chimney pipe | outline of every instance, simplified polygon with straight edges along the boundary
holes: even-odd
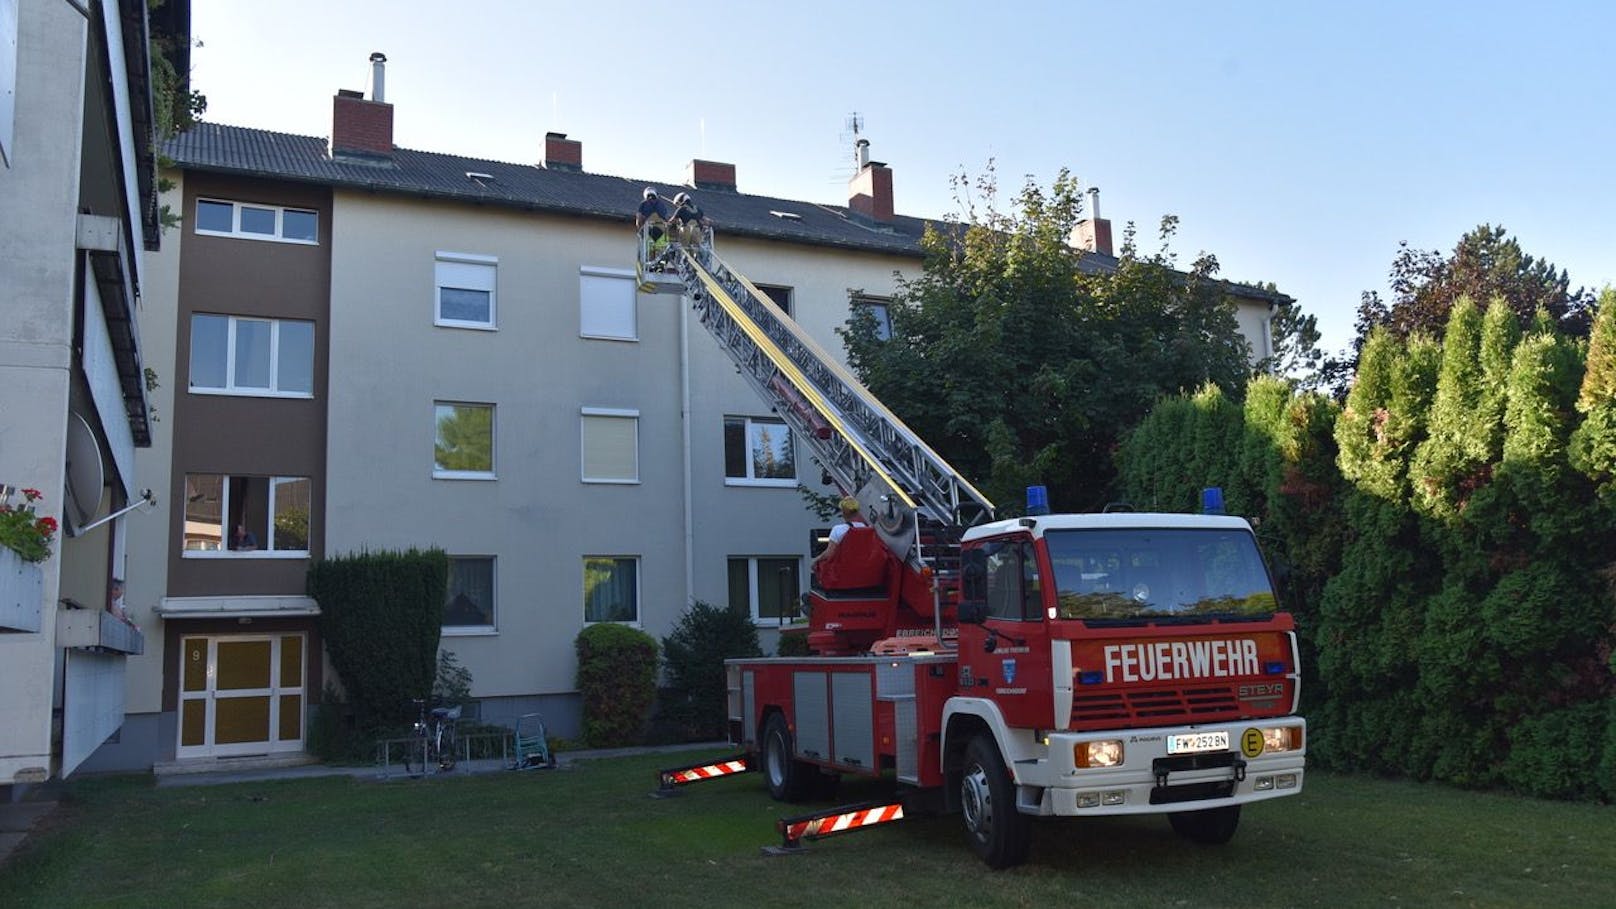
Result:
[[[370,59],[373,69],[373,89],[372,100],[376,102],[385,102],[385,69],[386,57],[383,53],[375,52],[370,55]]]
[[[855,143],[855,160],[857,167],[861,170],[870,163],[869,140],[861,138]]]
[[[1089,199],[1089,203],[1085,218],[1074,225],[1068,238],[1068,243],[1075,248],[1108,256],[1113,256],[1113,242],[1111,221],[1100,217],[1099,188],[1091,185],[1086,191]]]

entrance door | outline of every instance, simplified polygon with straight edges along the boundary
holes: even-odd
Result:
[[[179,758],[246,755],[303,750],[305,636],[301,634],[234,636],[189,636],[182,638],[180,677]]]

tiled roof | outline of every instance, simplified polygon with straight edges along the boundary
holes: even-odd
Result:
[[[163,153],[183,169],[244,175],[354,189],[443,198],[523,210],[630,221],[645,186],[654,186],[665,195],[672,195],[676,187],[666,183],[398,148],[390,158],[328,154],[327,139],[202,122],[166,142]],[[722,233],[919,258],[919,242],[928,220],[899,215],[891,225],[876,225],[843,207],[703,188],[694,192],[701,207]],[[1284,294],[1226,282],[1226,290],[1234,296],[1285,306],[1293,301]],[[1108,272],[1118,267],[1116,257],[1085,252],[1079,266],[1088,272]],[[492,179],[468,178],[468,172],[487,176]]]
[[[390,159],[328,154],[326,139],[203,122],[167,142],[163,152],[182,169],[255,176],[361,190],[430,196],[517,209],[630,221],[645,186],[654,186],[670,197],[678,188],[665,183],[397,148]],[[925,220],[899,216],[892,225],[875,225],[840,207],[719,190],[692,191],[703,210],[723,232],[786,241],[918,257]],[[468,177],[468,172],[490,176],[487,180]],[[775,211],[797,216],[782,218]]]

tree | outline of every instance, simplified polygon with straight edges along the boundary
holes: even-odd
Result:
[[[1298,305],[1277,307],[1269,323],[1272,354],[1257,364],[1257,371],[1292,378],[1300,388],[1311,390],[1318,388],[1327,381],[1325,354],[1319,346],[1321,334],[1317,326],[1316,316],[1304,312]],[[1270,283],[1264,289],[1276,289]]]
[[[1077,181],[1063,171],[1047,189],[1028,180],[1008,213],[997,211],[997,187],[991,168],[974,182],[962,176],[954,181],[966,221],[929,228],[922,241],[923,273],[901,283],[889,307],[891,338],[883,338],[874,319],[857,312],[842,330],[852,366],[872,391],[991,498],[1012,508],[1025,485],[1049,485],[1052,501],[1064,509],[1096,508],[1109,498],[1113,451],[1119,434],[1146,413],[1158,397],[1213,384],[1236,396],[1248,374],[1248,347],[1237,330],[1225,286],[1214,279],[1216,259],[1203,255],[1187,273],[1176,271],[1168,248],[1177,219],[1162,219],[1162,253],[1140,254],[1132,225],[1126,229],[1116,272],[1091,274],[1067,239],[1082,210]]]
[[[1357,348],[1367,339],[1369,329],[1382,325],[1400,339],[1418,333],[1434,337],[1443,334],[1451,308],[1460,297],[1468,297],[1481,307],[1500,297],[1525,328],[1540,309],[1545,310],[1564,333],[1577,337],[1587,336],[1594,296],[1584,289],[1570,291],[1568,273],[1549,262],[1526,254],[1502,226],[1481,225],[1461,237],[1451,254],[1445,257],[1436,251],[1416,250],[1402,243],[1390,271],[1391,304],[1384,304],[1376,293],[1365,293],[1359,312]]]

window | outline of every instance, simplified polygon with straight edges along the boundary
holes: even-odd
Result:
[[[495,626],[494,558],[487,556],[451,556],[447,598],[442,623],[445,630],[466,629],[487,629]]]
[[[307,244],[318,244],[318,211],[211,199],[198,199],[195,221],[197,234]]]
[[[193,393],[312,398],[314,351],[314,323],[306,321],[272,320],[198,313],[192,316],[189,387]]]
[[[999,619],[1041,621],[1041,599],[1038,568],[1035,554],[1031,542],[1010,540],[989,542],[982,547],[986,555],[987,569],[986,589],[990,615]]]
[[[582,408],[581,424],[582,480],[587,483],[639,483],[637,452],[638,411],[595,408]]]
[[[436,255],[435,272],[435,324],[439,326],[490,329],[496,328],[496,295],[497,257],[439,251]]]
[[[264,477],[203,474],[186,474],[182,547],[184,557],[301,557],[308,556],[311,506],[311,483],[308,477]]]
[[[580,270],[580,333],[582,337],[638,341],[636,311],[636,286],[633,272],[615,269],[585,267]]]
[[[765,285],[754,285],[773,302],[788,316],[793,316],[792,299],[792,290],[788,287]]]
[[[1045,538],[1054,575],[1058,615],[1063,618],[1135,620],[1140,617],[1187,615],[1264,615],[1276,609],[1274,593],[1253,536],[1247,531],[1142,529],[1132,531],[1068,530],[1047,532]]]
[[[638,623],[638,559],[634,557],[593,556],[584,558],[584,616],[586,623],[611,622]]]
[[[886,298],[855,294],[851,299],[852,314],[855,320],[862,318],[862,313],[866,312],[874,319],[876,339],[883,341],[890,340],[892,333],[890,313],[890,300]]]
[[[434,477],[452,479],[494,479],[494,404],[435,402],[435,416]]]
[[[726,416],[724,422],[724,441],[726,485],[796,486],[793,439],[789,427],[782,421],[776,419],[733,416]]]
[[[800,559],[794,556],[786,557],[733,557],[728,560],[729,606],[740,611],[743,603],[755,621],[788,622],[800,618]]]

